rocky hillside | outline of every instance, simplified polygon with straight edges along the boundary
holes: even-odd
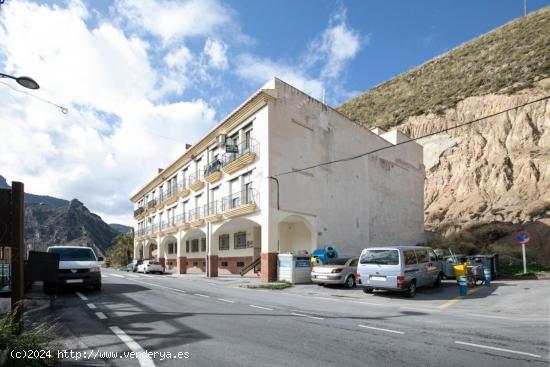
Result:
[[[48,246],[57,245],[88,245],[94,248],[98,254],[105,255],[106,251],[112,244],[113,238],[120,233],[129,231],[132,227],[116,224],[107,224],[97,215],[91,212],[77,199],[69,201],[52,197],[25,193],[25,239],[28,250],[44,251]],[[10,188],[4,178],[0,175],[0,188]]]
[[[469,126],[423,140],[426,170],[425,203],[425,227],[446,237],[446,242],[465,252],[493,251],[516,256],[520,251],[512,236],[519,229],[531,230],[534,238],[530,245],[530,258],[550,264],[550,153],[550,103],[546,100]],[[459,47],[448,53],[376,87],[342,105],[338,109],[365,126],[397,127],[406,134],[417,137],[506,109],[550,94],[550,8],[546,8],[504,26]]]

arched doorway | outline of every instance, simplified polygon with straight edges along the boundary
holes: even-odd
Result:
[[[146,243],[144,250],[144,259],[157,260],[158,260],[158,246],[156,242],[157,241],[151,240]]]
[[[190,228],[183,237],[181,246],[185,248],[185,252],[187,256],[187,273],[198,273],[206,271],[206,233],[198,228]]]
[[[172,235],[168,235],[162,239],[161,243],[160,258],[163,258],[164,260],[165,271],[171,272],[175,270],[177,266],[177,239]],[[160,259],[158,260],[162,263]]]
[[[303,251],[310,253],[315,249],[316,245],[315,237],[313,235],[314,232],[311,223],[306,219],[299,215],[289,215],[280,222],[278,226],[279,236],[279,253],[297,253]]]
[[[259,276],[260,266],[259,261],[261,253],[261,225],[254,221],[246,218],[235,218],[224,223],[214,231],[211,239],[212,253],[217,255],[218,274],[239,274],[244,270],[249,270],[245,275],[255,276]],[[257,265],[249,269],[247,268],[257,259]]]

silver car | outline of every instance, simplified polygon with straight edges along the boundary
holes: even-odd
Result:
[[[326,265],[315,265],[311,272],[311,281],[320,285],[331,284],[341,284],[348,288],[352,288],[356,286],[355,275],[359,259],[358,257],[353,257],[351,258],[341,258],[333,260]]]
[[[376,289],[406,292],[407,296],[414,297],[418,287],[429,286],[440,287],[443,274],[441,261],[435,253],[430,247],[410,246],[389,246],[385,247],[366,248],[362,251],[357,269],[357,281],[367,294]]]

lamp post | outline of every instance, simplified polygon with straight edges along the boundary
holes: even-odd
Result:
[[[0,78],[7,78],[14,79],[17,83],[26,88],[31,89],[39,89],[39,84],[31,78],[29,77],[23,76],[17,77],[1,73],[0,74]]]

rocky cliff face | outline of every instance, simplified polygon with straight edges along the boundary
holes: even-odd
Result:
[[[25,206],[25,239],[28,250],[33,250],[44,251],[48,246],[57,245],[88,245],[95,249],[96,253],[100,254],[104,256],[107,249],[111,246],[113,238],[119,233],[114,230],[99,217],[95,214],[90,212],[80,201],[73,199],[66,207],[50,208],[45,205],[30,204]]]
[[[461,229],[468,224],[479,222],[496,222],[525,223],[544,217],[550,209],[550,104],[547,100],[452,131],[435,138],[421,141],[424,146],[426,170],[425,203],[425,220],[426,228],[444,233]],[[398,128],[412,137],[420,136],[522,104],[550,94],[550,79],[545,79],[532,88],[513,95],[490,95],[468,98],[458,103],[456,107],[437,115],[433,114],[409,117]]]

